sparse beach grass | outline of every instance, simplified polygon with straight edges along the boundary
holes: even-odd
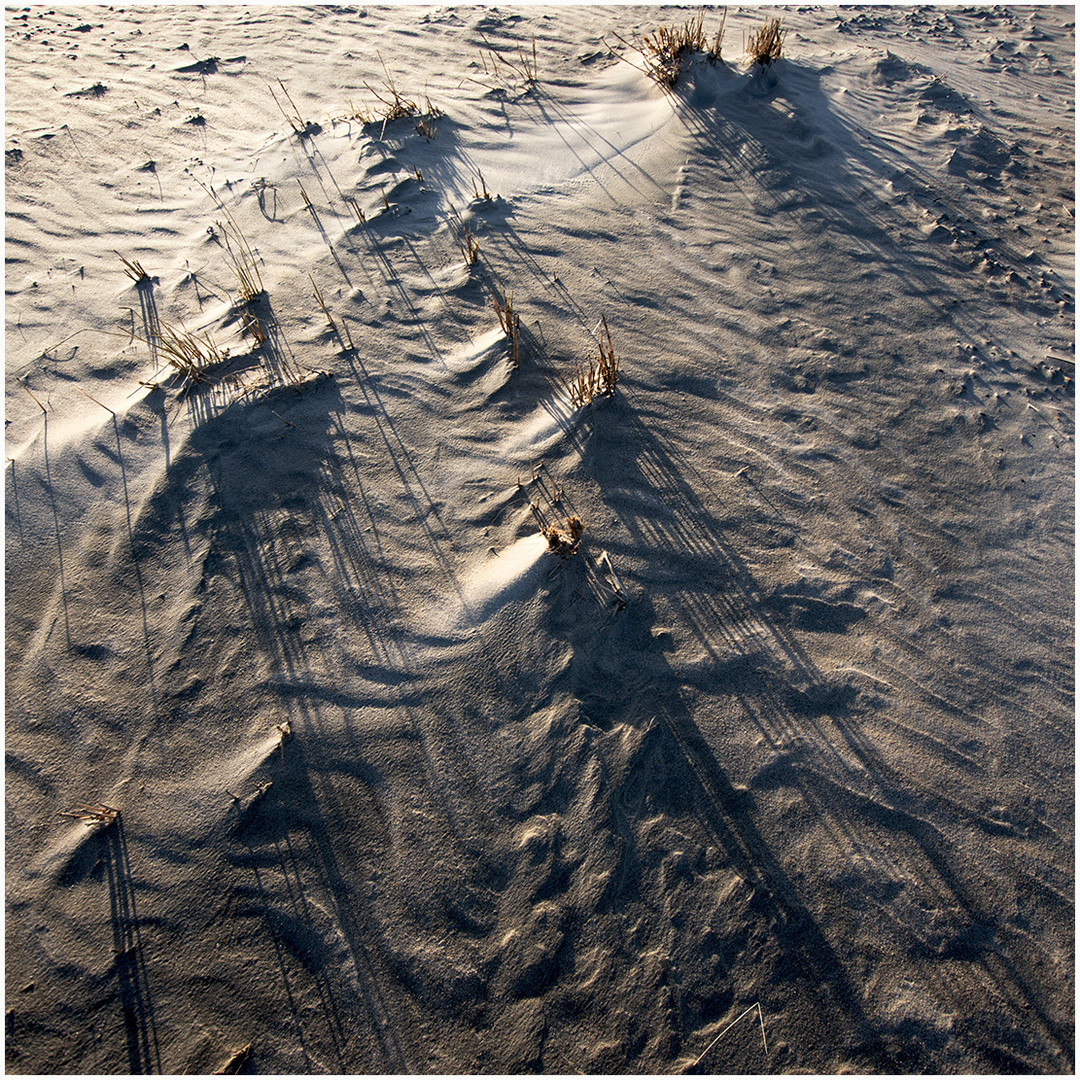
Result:
[[[597,352],[584,362],[578,363],[574,374],[565,384],[573,404],[579,407],[589,404],[598,396],[612,396],[615,392],[619,377],[620,360],[615,352],[605,315],[601,320],[604,334],[597,346]]]
[[[293,132],[301,140],[308,138],[319,133],[321,129],[317,123],[304,120],[302,115],[282,81],[278,79],[279,86],[289,106],[289,110],[284,107],[271,87],[267,87],[274,99],[276,105]]]
[[[785,33],[780,18],[774,17],[765,21],[763,25],[751,33],[745,46],[745,51],[754,63],[764,66],[768,66],[781,58]]]
[[[513,367],[518,367],[520,359],[520,314],[515,310],[513,292],[507,293],[503,286],[491,289],[492,305],[498,317],[500,326],[509,343],[509,358]]]
[[[694,55],[703,55],[709,62],[722,63],[722,43],[728,8],[723,8],[721,21],[710,45],[704,30],[704,10],[682,24],[661,25],[643,36],[635,47],[616,34],[618,39],[644,57],[644,72],[657,83],[670,90],[675,87],[686,65]]]
[[[186,384],[203,382],[209,369],[228,361],[228,351],[217,345],[208,332],[198,333],[190,331],[181,323],[178,327],[159,321],[153,329],[150,343],[167,364],[182,376]]]
[[[497,51],[485,40],[486,52],[481,48],[480,53],[482,67],[485,75],[496,76],[504,68],[518,80],[529,86],[537,83],[537,65],[535,36],[532,38],[531,56],[519,45],[516,51],[516,57],[509,59],[501,52]]]
[[[125,274],[138,286],[150,282],[150,276],[138,260],[129,260],[115,251],[123,266]]]
[[[236,278],[238,285],[237,300],[240,305],[249,304],[265,293],[256,257],[244,234],[230,212],[222,206],[226,219],[215,223],[217,231],[215,236],[223,242],[227,260]]]

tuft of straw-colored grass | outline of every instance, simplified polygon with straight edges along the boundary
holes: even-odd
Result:
[[[261,347],[267,342],[267,334],[256,317],[248,311],[244,311],[241,315],[241,333],[250,333],[256,342],[256,347]]]
[[[181,323],[179,328],[160,322],[152,331],[152,344],[169,365],[189,382],[199,383],[205,380],[207,370],[214,365],[224,363],[228,358],[228,352],[217,345],[207,332],[200,335],[190,331]]]
[[[329,327],[336,335],[338,332],[338,328],[325,302],[322,292],[309,272],[309,279],[314,290],[314,295],[328,322]]]
[[[580,407],[589,404],[596,397],[614,395],[618,381],[620,361],[614,350],[610,333],[605,317],[602,318],[605,339],[599,342],[597,354],[593,356],[586,362],[577,364],[575,374],[566,384],[573,405]]]
[[[451,206],[452,216],[456,225],[459,245],[466,267],[470,267],[475,264],[479,256],[479,244],[478,240],[456,210]]]
[[[759,28],[750,35],[745,51],[750,55],[752,61],[764,67],[781,58],[783,41],[786,31],[781,28],[781,20],[777,18],[770,18]]]
[[[278,78],[279,85],[293,112],[287,111],[281,104],[272,88],[268,87],[280,111],[296,135],[301,139],[318,132],[319,128],[314,123],[303,120],[301,113],[289,94],[283,82]]]
[[[344,196],[345,201],[356,217],[359,223],[366,224],[366,215],[354,196]]]
[[[215,224],[225,244],[226,256],[239,283],[238,300],[240,304],[248,304],[262,295],[264,291],[255,256],[239,226],[228,210],[222,207],[226,220]]]
[[[380,60],[385,76],[381,91],[377,90],[368,83],[362,83],[368,92],[374,96],[379,104],[370,108],[357,108],[348,100],[346,118],[356,120],[365,125],[382,122],[380,138],[384,137],[387,124],[404,117],[417,116],[416,131],[430,141],[435,138],[437,127],[435,122],[442,114],[441,110],[431,103],[430,99],[425,93],[423,110],[414,100],[399,93],[391,73],[380,55]]]
[[[343,317],[340,329],[328,308],[321,290],[309,272],[309,279],[314,290],[314,295],[327,320],[329,328],[337,337],[343,348],[347,348],[351,351],[355,351],[355,347],[351,338],[351,334]]]
[[[486,186],[486,182],[481,171],[477,168],[477,176],[480,180],[481,184],[481,189],[477,191],[476,182],[476,178],[473,178],[472,182],[475,198],[486,202],[490,202],[497,196],[493,196]]]
[[[459,244],[466,266],[471,266],[475,264],[479,255],[479,244],[478,240],[471,232],[468,226],[466,225],[459,240]]]
[[[531,59],[519,45],[517,52],[517,60],[509,60],[499,52],[498,54],[484,38],[491,62],[490,70],[483,49],[479,51],[485,75],[498,76],[500,63],[506,67],[519,79],[527,85],[532,86],[537,82],[537,65],[535,35],[532,40]]]
[[[651,33],[644,35],[637,47],[645,61],[645,73],[664,88],[671,89],[676,85],[686,63],[696,54],[703,54],[711,63],[722,62],[721,47],[727,11],[726,7],[722,14],[720,25],[710,46],[703,29],[704,11],[700,12],[681,26],[675,25],[661,25]]]
[[[149,283],[151,279],[147,272],[137,260],[128,260],[118,252],[114,252],[123,264],[125,274],[139,286]]]
[[[508,294],[500,287],[498,292],[492,289],[492,305],[496,312],[499,319],[500,325],[510,344],[509,358],[514,369],[519,366],[520,341],[519,337],[520,323],[520,315],[514,310],[512,293]]]

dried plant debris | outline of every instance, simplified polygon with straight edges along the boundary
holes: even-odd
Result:
[[[781,58],[783,41],[786,31],[782,30],[780,18],[770,18],[761,27],[751,33],[746,49],[753,62],[766,66]]]
[[[67,817],[81,821],[89,827],[97,824],[110,825],[117,820],[120,813],[118,809],[104,804],[80,805],[68,811],[58,811],[58,816]]]
[[[564,559],[570,558],[577,550],[585,528],[579,516],[571,515],[566,517],[563,524],[559,525],[541,526],[542,535],[547,539],[550,550]]]
[[[565,384],[573,404],[579,407],[591,403],[596,396],[614,396],[619,377],[620,361],[614,350],[610,333],[605,317],[601,317],[605,336],[598,346],[598,353],[583,363],[578,362],[574,376]]]

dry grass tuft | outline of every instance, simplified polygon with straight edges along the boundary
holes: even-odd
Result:
[[[481,60],[485,75],[492,76],[498,76],[500,63],[509,69],[511,73],[527,85],[531,86],[537,82],[537,67],[535,35],[532,40],[531,61],[529,55],[519,46],[517,52],[517,60],[508,60],[501,54],[496,52],[484,38],[486,44],[491,63],[489,68],[488,60],[481,48],[480,52]]]
[[[495,196],[486,188],[486,182],[481,171],[477,168],[477,175],[481,183],[481,190],[477,190],[475,177],[472,182],[475,198],[489,203]]]
[[[336,324],[325,302],[322,292],[309,272],[309,279],[312,285],[315,297],[328,322],[329,327],[335,334],[338,332]]]
[[[458,242],[466,267],[471,267],[477,262],[480,250],[478,240],[456,209],[451,206],[451,214],[453,221],[452,227],[456,229]]]
[[[710,62],[722,62],[721,47],[727,11],[725,7],[720,25],[710,46],[703,29],[704,11],[681,26],[660,25],[654,32],[644,35],[637,47],[644,57],[646,74],[655,81],[666,88],[671,89],[676,85],[687,61],[696,54],[704,54]]]
[[[437,129],[436,120],[443,115],[441,110],[433,104],[425,93],[425,109],[415,126],[417,133],[424,136],[426,140],[430,142],[436,137]]]
[[[496,311],[502,329],[510,344],[509,358],[514,368],[519,367],[519,340],[520,316],[513,308],[513,293],[508,295],[500,285],[498,292],[492,290],[492,305]]]
[[[478,240],[471,232],[467,224],[463,229],[459,242],[460,249],[461,249],[466,266],[471,266],[475,264],[479,255],[479,244]]]
[[[267,340],[267,334],[256,317],[248,311],[244,311],[241,315],[241,333],[250,333],[255,340],[257,348],[263,346]]]
[[[351,351],[355,351],[350,331],[343,317],[340,328],[327,307],[322,291],[315,282],[310,272],[309,279],[314,290],[314,295],[327,320],[329,329],[336,335],[343,348],[347,348]]]
[[[358,109],[348,101],[347,118],[356,120],[365,125],[381,123],[380,139],[385,135],[386,125],[392,121],[411,116],[420,116],[415,130],[430,141],[436,135],[436,120],[442,115],[441,110],[432,104],[425,93],[424,110],[412,99],[402,96],[398,91],[392,75],[380,55],[385,78],[381,93],[365,81],[364,86],[377,100],[379,105],[368,109]]]
[[[587,363],[578,363],[575,376],[566,384],[573,405],[580,407],[589,404],[597,396],[613,396],[618,382],[620,361],[614,350],[609,329],[606,322],[606,317],[601,317],[606,341],[601,340],[598,347],[598,354],[590,358]]]
[[[366,215],[358,203],[355,197],[351,196],[344,196],[345,201],[356,217],[359,223],[366,224]]]
[[[70,817],[83,822],[89,827],[98,824],[111,825],[118,818],[120,811],[116,808],[111,807],[104,804],[77,806],[74,810],[58,812],[58,816]]]
[[[137,260],[128,260],[118,252],[114,252],[123,264],[125,274],[139,286],[149,283],[151,280],[150,276]]]
[[[282,81],[278,79],[279,85],[293,112],[287,111],[281,104],[272,88],[268,87],[280,111],[296,135],[302,139],[310,135],[315,134],[320,130],[318,126],[312,122],[304,121],[297,106],[293,101]]]
[[[584,524],[576,514],[566,517],[563,525],[541,526],[541,532],[547,540],[551,551],[565,560],[576,552],[584,531]]]
[[[205,380],[207,369],[228,360],[228,351],[221,348],[210,338],[209,333],[195,334],[181,324],[179,328],[160,323],[153,329],[151,344],[170,366],[191,383],[199,383]]]
[[[767,66],[781,58],[783,38],[786,33],[781,27],[781,20],[777,18],[771,18],[766,21],[763,26],[751,34],[745,51],[750,55],[752,61],[763,66]]]
[[[224,242],[227,258],[237,278],[239,285],[237,300],[241,304],[248,304],[260,297],[264,291],[254,254],[238,225],[228,210],[222,207],[226,217],[225,222],[215,222],[218,233]]]

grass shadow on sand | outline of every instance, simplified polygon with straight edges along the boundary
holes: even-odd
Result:
[[[732,509],[732,492],[711,490],[708,481],[642,421],[624,395],[597,416],[587,464],[605,490],[617,491],[606,502],[633,537],[629,545],[608,544],[614,557],[635,556],[666,570],[647,586],[710,658],[706,674],[695,674],[692,688],[735,705],[748,733],[756,728],[772,748],[799,747],[781,752],[776,766],[762,771],[749,792],[735,790],[683,696],[688,684],[669,665],[648,630],[661,622],[649,594],[632,600],[623,618],[642,622],[630,640],[608,645],[636,656],[631,668],[650,674],[632,698],[660,719],[684,762],[680,780],[691,790],[704,828],[729,852],[741,875],[764,889],[761,912],[774,928],[782,959],[811,997],[823,987],[823,1003],[850,1034],[850,1053],[871,1070],[905,1071],[926,1065],[917,1041],[892,1030],[875,1030],[831,945],[808,911],[809,905],[754,823],[754,790],[791,788],[831,831],[869,845],[889,844],[890,859],[905,859],[912,880],[932,880],[949,899],[951,926],[940,942],[923,943],[924,928],[896,917],[898,938],[928,965],[965,966],[947,979],[959,1011],[976,1013],[980,987],[994,986],[1020,1029],[1034,1027],[1045,1044],[1072,1056],[1073,1040],[1027,959],[1024,934],[987,901],[993,884],[976,879],[955,838],[936,824],[943,813],[969,837],[962,843],[973,850],[1014,829],[923,778],[899,773],[864,732],[866,704],[855,682],[821,673],[813,658],[813,632],[842,635],[870,614],[854,606],[766,592],[751,569],[746,555],[770,546],[798,544],[798,526],[781,517],[742,521]],[[1002,1048],[999,1034],[968,1023],[964,1037],[990,1068],[1029,1071],[1039,1059]],[[590,717],[615,719],[627,702],[625,694],[586,702]],[[870,783],[858,791],[834,763],[853,756]],[[846,922],[859,933],[854,896],[849,910],[837,915],[830,932]],[[665,585],[670,567],[696,586]],[[636,455],[610,453],[615,445],[637,447]],[[714,505],[729,507],[723,522],[709,508]]]
[[[155,1012],[150,992],[136,902],[136,892],[130,865],[122,818],[118,816],[111,824],[99,832],[103,849],[103,861],[109,889],[109,904],[119,997],[123,1016],[129,1069],[132,1074],[160,1073],[162,1069],[155,1020]]]
[[[259,916],[271,941],[295,1034],[306,1058],[309,1043],[320,1059],[329,1048],[338,1071],[406,1071],[407,1065],[373,956],[378,937],[369,924],[356,874],[347,877],[346,866],[362,871],[363,860],[347,856],[350,821],[363,820],[381,835],[381,822],[366,822],[366,805],[340,806],[324,777],[319,781],[306,759],[303,740],[292,740],[273,764],[274,787],[253,812],[238,818],[235,831],[236,849],[230,860],[242,876],[237,888],[247,899],[246,914]],[[319,703],[295,699],[291,710],[305,732],[318,730]],[[303,984],[311,982],[328,1045],[312,1029],[310,1004],[301,1009],[300,1001],[313,995]],[[339,769],[358,772],[368,790],[379,782],[378,773],[360,764],[337,763]],[[329,934],[325,919],[328,913],[332,922]]]
[[[866,1071],[888,1071],[891,1061],[841,961],[801,897],[799,889],[754,824],[752,795],[736,790],[701,731],[683,692],[682,681],[666,660],[664,622],[648,595],[639,595],[602,630],[579,617],[568,618],[565,629],[575,649],[572,680],[584,722],[604,730],[624,724],[644,732],[641,745],[611,795],[614,832],[630,838],[658,813],[678,821],[689,811],[712,846],[721,852],[743,883],[745,914],[734,912],[731,917],[748,919],[747,936],[765,934],[772,945],[755,947],[756,967],[752,977],[766,987],[772,1008],[788,1013],[788,1039],[799,1042],[801,1067],[826,1071],[838,1047]],[[633,843],[623,843],[614,884],[604,906],[615,911],[638,897],[644,864]],[[746,1070],[745,1047],[719,1046],[698,1071],[739,1072]],[[615,665],[626,673],[614,688],[600,674]],[[685,1032],[676,1054],[689,1052],[696,1045],[693,1030]],[[792,1016],[799,1018],[797,1035],[789,1030]],[[731,984],[738,994],[750,992],[742,984]],[[730,967],[741,966],[737,956]]]
[[[705,71],[699,81],[688,80],[677,87],[678,115],[692,137],[695,158],[711,172],[721,169],[730,194],[751,204],[761,223],[763,242],[773,243],[771,218],[785,230],[779,239],[786,247],[798,242],[798,233],[813,238],[834,236],[853,252],[865,279],[871,275],[884,279],[875,288],[893,291],[931,309],[933,321],[945,325],[956,321],[961,335],[962,307],[957,307],[958,269],[974,270],[988,252],[1014,271],[1006,294],[1010,304],[1057,315],[1057,307],[1035,283],[1027,257],[1013,243],[966,219],[958,184],[929,173],[895,144],[853,128],[833,109],[821,85],[822,72],[811,65],[784,59],[746,79],[724,68]],[[924,239],[898,207],[909,203],[968,226],[958,232],[950,253],[915,259],[905,248]],[[1020,158],[1007,160],[1009,169],[1021,169]],[[1005,282],[983,282],[984,286],[1006,289]],[[966,102],[966,113],[977,113],[976,105]]]

